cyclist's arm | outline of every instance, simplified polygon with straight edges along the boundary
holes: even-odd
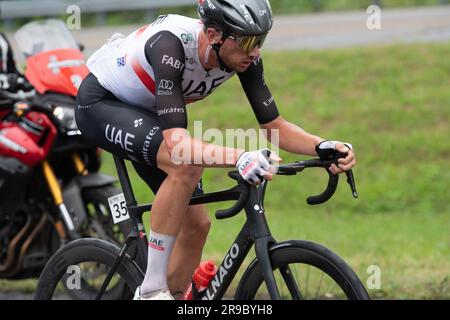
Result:
[[[266,129],[267,137],[269,141],[273,141],[272,130],[279,130],[278,131],[279,148],[288,152],[305,155],[317,156],[315,149],[316,145],[325,139],[318,137],[307,132],[300,127],[284,119],[283,117],[279,116],[278,118],[266,124],[261,125],[261,128]]]
[[[263,62],[261,58],[255,60],[253,64],[244,72],[239,74],[239,78],[261,128],[266,129],[267,139],[272,142],[276,143],[275,133],[270,130],[278,130],[279,147],[286,151],[294,153],[316,156],[315,146],[325,139],[309,134],[298,126],[287,121],[280,116],[274,99],[264,79],[264,72]]]
[[[172,159],[176,161],[185,163],[211,167],[222,166],[229,167],[235,164],[239,156],[244,150],[223,147],[207,143],[191,137],[187,129],[187,116],[182,87],[182,77],[185,60],[184,48],[179,38],[167,31],[163,31],[156,34],[147,41],[145,48],[146,57],[153,69],[155,79],[155,96],[156,110],[162,126],[164,142],[171,154]]]
[[[279,115],[279,113],[274,98],[265,82],[264,75],[264,71],[262,58],[256,58],[246,71],[238,74],[240,81],[246,95],[256,117],[260,125],[268,123],[276,119]]]

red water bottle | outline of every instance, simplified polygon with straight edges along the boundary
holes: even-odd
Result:
[[[193,300],[193,293],[198,293],[206,289],[217,271],[217,268],[214,262],[210,260],[207,261],[204,261],[200,263],[199,267],[197,267],[192,277],[192,281],[189,284],[183,296],[183,300]]]

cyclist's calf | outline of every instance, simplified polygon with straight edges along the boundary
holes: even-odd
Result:
[[[203,205],[198,205],[194,206],[191,206],[188,208],[187,215],[184,220],[180,235],[186,239],[186,241],[191,241],[203,246],[205,242],[211,226],[211,221],[208,215],[206,207]]]

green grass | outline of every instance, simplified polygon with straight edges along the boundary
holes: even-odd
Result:
[[[449,127],[450,111],[450,43],[444,44],[396,45],[396,46],[264,54],[265,78],[273,93],[280,111],[285,118],[322,137],[353,142],[359,165],[354,169],[359,195],[357,201],[352,198],[348,187],[343,178],[336,194],[328,203],[314,208],[305,204],[306,197],[324,190],[326,178],[323,172],[310,171],[293,177],[276,177],[269,185],[265,204],[268,220],[274,235],[278,240],[303,239],[321,243],[336,252],[350,264],[365,283],[369,276],[367,272],[369,266],[378,265],[381,271],[381,289],[368,291],[375,298],[400,299],[417,299],[450,298],[450,219],[449,190],[450,172],[446,167],[450,158]],[[231,79],[207,99],[189,107],[189,120],[203,120],[203,128],[257,128],[256,122],[237,79]],[[224,221],[214,220],[214,211],[224,206],[208,205],[213,223],[203,257],[220,262],[244,221],[243,215]],[[208,169],[203,177],[206,191],[220,190],[233,185],[223,169]],[[150,202],[154,197],[130,169],[137,199],[141,202]],[[111,157],[105,154],[104,172],[114,173]],[[284,161],[288,162],[301,157],[281,152]],[[1,281],[0,286],[4,288],[12,282]]]

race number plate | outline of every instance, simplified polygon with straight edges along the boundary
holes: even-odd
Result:
[[[114,224],[116,224],[125,220],[129,219],[129,215],[126,206],[126,202],[123,193],[122,193],[115,196],[108,198],[108,201],[111,212],[113,218]]]

